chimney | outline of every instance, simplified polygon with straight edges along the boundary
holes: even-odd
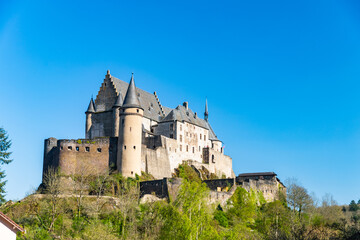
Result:
[[[188,102],[184,102],[183,105],[184,106],[187,111],[188,109]]]

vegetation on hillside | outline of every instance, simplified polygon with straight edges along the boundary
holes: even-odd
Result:
[[[5,164],[8,164],[13,161],[10,158],[11,152],[9,152],[9,150],[11,146],[11,141],[8,137],[7,133],[4,129],[0,127],[0,204],[5,202],[5,192],[6,194],[5,187],[6,182],[4,179],[6,176],[5,172],[2,168],[1,166]]]
[[[339,207],[330,195],[326,195],[319,205],[318,200],[308,194],[307,190],[295,181],[289,181],[287,201],[284,196],[279,196],[279,200],[267,204],[261,193],[253,191],[248,192],[242,188],[238,188],[225,206],[207,204],[209,191],[205,184],[201,182],[191,167],[181,166],[178,173],[183,180],[177,198],[172,200],[152,202],[141,204],[139,200],[139,179],[125,178],[118,174],[106,174],[96,177],[74,176],[71,182],[72,191],[65,194],[61,188],[60,177],[56,171],[51,170],[45,178],[44,187],[42,191],[47,194],[34,194],[17,203],[7,203],[1,206],[1,210],[26,229],[27,234],[18,236],[18,239],[146,239],[300,239],[359,239],[360,229],[359,224],[360,216],[359,205],[352,201],[349,206]]]

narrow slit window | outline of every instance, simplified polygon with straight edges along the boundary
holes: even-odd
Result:
[[[85,151],[88,152],[90,151],[90,147],[85,147]]]

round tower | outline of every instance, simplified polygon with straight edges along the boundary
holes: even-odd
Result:
[[[120,92],[115,103],[113,107],[113,137],[117,137],[119,136],[119,132],[120,116],[120,110],[122,103],[123,100],[122,99],[121,93]]]
[[[133,74],[132,75],[128,88],[120,113],[120,126],[118,146],[118,160],[117,164],[119,172],[125,177],[135,177],[135,174],[141,175],[141,156],[142,134],[142,129],[143,109],[140,105],[134,81]]]
[[[93,99],[94,98],[91,98],[87,111],[85,112],[86,116],[86,125],[85,138],[87,139],[91,139],[92,135],[91,137],[92,118],[93,113],[95,113],[95,105]]]

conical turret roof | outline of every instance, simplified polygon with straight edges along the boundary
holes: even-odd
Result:
[[[122,95],[120,92],[115,103],[113,107],[121,107],[123,103],[123,100]]]
[[[206,100],[205,107],[204,118],[207,122],[208,119],[208,107],[207,98]]]
[[[95,105],[93,99],[94,98],[91,98],[88,108],[86,112],[87,113],[95,113]]]
[[[141,108],[139,100],[137,94],[137,92],[134,81],[133,72],[131,78],[131,79],[128,87],[126,95],[124,99],[123,106],[121,107],[126,108]]]

